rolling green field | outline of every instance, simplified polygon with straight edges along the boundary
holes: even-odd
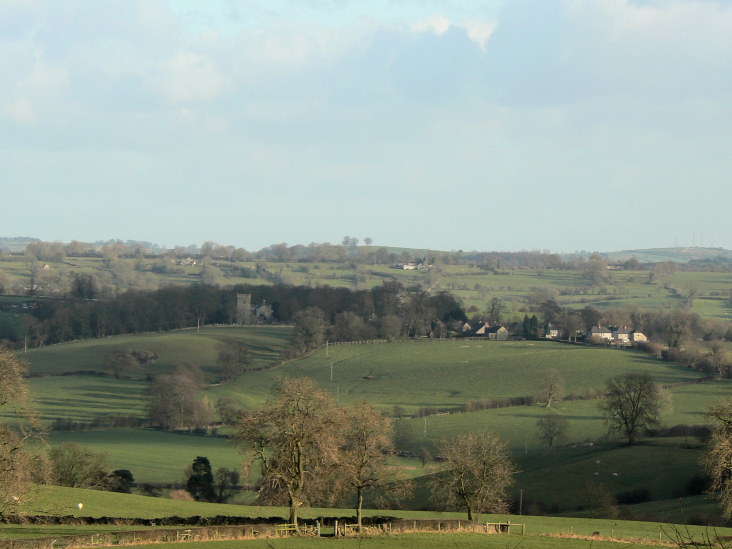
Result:
[[[292,361],[275,369],[243,375],[234,383],[215,391],[229,391],[242,397],[251,393],[264,394],[277,381],[287,376],[309,376],[338,395],[341,402],[347,404],[364,399],[390,412],[394,405],[404,406],[410,412],[429,406],[445,409],[457,409],[464,403],[489,398],[532,396],[538,392],[544,376],[551,370],[557,370],[564,380],[567,394],[582,395],[592,389],[601,389],[609,377],[633,371],[648,372],[658,383],[666,385],[698,379],[699,374],[682,367],[663,362],[636,351],[569,345],[546,341],[497,342],[455,339],[443,341],[395,341],[389,343],[333,346],[317,351],[305,359]],[[334,378],[331,382],[331,363]]]
[[[695,439],[649,439],[631,448],[606,440],[607,427],[597,404],[606,379],[616,374],[641,371],[649,373],[658,383],[667,386],[663,425],[707,423],[706,410],[730,393],[732,380],[702,380],[696,371],[670,364],[636,351],[544,341],[524,342],[496,342],[472,340],[410,341],[353,345],[332,345],[301,359],[280,363],[276,360],[292,334],[291,327],[207,327],[199,330],[109,338],[47,347],[27,352],[33,376],[29,381],[43,419],[50,422],[57,418],[88,422],[112,414],[145,417],[149,373],[164,373],[183,361],[201,365],[213,382],[218,380],[215,358],[217,342],[225,338],[240,338],[250,346],[257,368],[228,383],[209,385],[199,396],[213,402],[223,396],[232,396],[244,409],[260,405],[268,398],[275,383],[288,376],[309,375],[346,405],[365,399],[390,414],[397,405],[410,414],[428,406],[446,411],[440,414],[399,420],[405,437],[402,448],[416,456],[425,448],[435,455],[439,440],[479,429],[493,430],[509,442],[520,470],[512,496],[517,501],[522,489],[527,503],[544,512],[576,512],[587,503],[587,482],[600,480],[613,495],[629,490],[647,489],[649,501],[638,505],[638,513],[651,513],[685,497],[691,510],[708,511],[711,503],[685,493],[691,479],[702,472],[699,461],[703,451]],[[208,456],[214,468],[237,468],[243,460],[236,448],[221,437],[169,433],[153,429],[110,429],[51,433],[47,440],[52,446],[72,440],[108,454],[112,469],[130,469],[138,482],[177,483],[196,456]],[[492,398],[531,397],[539,391],[543,375],[555,369],[565,381],[566,393],[576,396],[552,403],[551,412],[567,417],[570,430],[558,449],[547,450],[537,431],[536,421],[550,411],[538,404],[501,407],[456,414],[464,403]],[[120,347],[155,351],[159,357],[152,365],[131,373],[131,379],[101,375],[110,352]],[[429,461],[424,468],[415,457],[399,458],[395,463],[422,486],[424,477],[439,469],[439,464]],[[434,506],[422,488],[408,506],[414,509]],[[240,501],[251,501],[252,494],[243,494]]]
[[[175,365],[192,364],[200,366],[209,382],[219,382],[219,369],[216,365],[217,344],[223,339],[236,339],[245,341],[250,351],[252,368],[265,368],[275,363],[292,335],[292,329],[287,327],[237,327],[223,326],[184,330],[162,333],[111,337],[102,339],[81,341],[32,349],[18,355],[29,364],[29,384],[41,418],[48,422],[58,419],[89,422],[110,415],[144,417],[146,408],[147,390],[151,376],[169,373]],[[107,363],[116,349],[152,350],[159,358],[148,366],[127,370],[120,379],[111,376]]]
[[[292,328],[272,326],[263,327],[253,326],[225,326],[221,327],[204,327],[199,330],[195,328],[150,334],[115,336],[99,339],[79,341],[58,345],[34,348],[20,356],[30,364],[29,375],[55,375],[79,372],[102,372],[109,371],[106,364],[115,350],[120,349],[146,350],[154,352],[160,357],[147,367],[127,372],[126,376],[143,378],[150,374],[155,375],[169,372],[173,366],[186,363],[195,364],[210,372],[215,370],[217,344],[222,340],[231,338],[245,341],[249,349],[253,368],[264,367],[276,361],[281,351],[287,344],[292,334]]]
[[[209,458],[214,471],[221,467],[238,470],[242,464],[242,457],[228,439],[219,437],[190,435],[143,429],[111,429],[77,432],[60,432],[49,434],[48,441],[52,446],[73,441],[89,447],[99,452],[107,452],[114,469],[126,469],[132,472],[137,483],[176,483],[185,481],[184,472],[197,456],[205,456]]]

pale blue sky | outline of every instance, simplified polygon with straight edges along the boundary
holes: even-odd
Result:
[[[483,1],[435,0],[271,0],[169,1],[155,0],[0,0],[0,187],[3,205],[0,236],[34,236],[47,240],[141,239],[169,246],[214,241],[255,250],[273,243],[340,242],[344,235],[373,238],[374,244],[472,250],[544,249],[567,252],[699,244],[732,247],[732,1],[527,0]]]

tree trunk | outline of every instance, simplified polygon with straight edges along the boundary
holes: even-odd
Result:
[[[358,501],[357,506],[357,524],[358,534],[362,533],[362,516],[363,494],[363,490],[360,486],[357,490],[357,497]]]
[[[290,499],[289,515],[288,522],[295,525],[297,528],[298,514],[298,506],[294,500],[295,499]]]

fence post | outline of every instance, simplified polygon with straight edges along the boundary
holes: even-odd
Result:
[[[338,537],[338,522],[337,518],[334,522],[334,536],[337,537]]]

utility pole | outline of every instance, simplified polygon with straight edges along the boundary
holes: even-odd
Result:
[[[520,500],[519,511],[519,515],[522,515],[522,507],[523,493],[523,489],[520,489]]]

